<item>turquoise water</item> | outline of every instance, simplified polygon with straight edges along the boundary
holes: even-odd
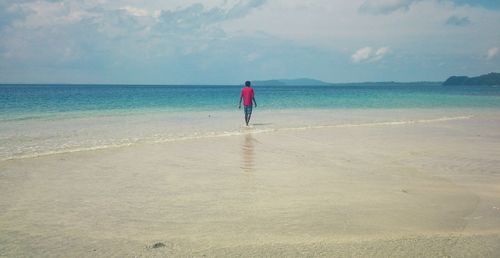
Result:
[[[0,161],[5,160],[79,151],[89,151],[149,143],[159,143],[189,139],[237,135],[244,133],[271,132],[277,130],[291,130],[298,128],[321,128],[330,126],[411,124],[415,121],[446,121],[450,119],[467,119],[478,114],[496,116],[500,107],[500,87],[486,86],[445,87],[434,84],[398,85],[359,85],[271,87],[255,86],[258,107],[253,114],[250,128],[243,127],[243,112],[237,109],[239,98],[240,86],[134,86],[112,85],[0,85]]]
[[[117,114],[138,111],[154,110],[168,112],[189,111],[226,110],[234,109],[238,101],[240,86],[175,86],[111,85],[0,85],[0,120],[23,119],[71,114],[90,115],[101,112],[110,112]],[[492,86],[442,86],[431,84],[392,85],[361,85],[335,86],[255,86],[256,99],[261,109],[310,109],[319,108],[324,109],[347,108],[427,108],[444,107],[448,108],[461,107],[500,107],[500,87]]]

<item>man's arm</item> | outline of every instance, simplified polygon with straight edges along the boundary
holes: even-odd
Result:
[[[241,109],[241,104],[243,97],[244,96],[240,96],[238,108]]]
[[[254,101],[254,106],[257,107],[257,105],[256,101],[254,97],[252,97],[253,103]]]

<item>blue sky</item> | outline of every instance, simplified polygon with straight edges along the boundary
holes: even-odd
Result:
[[[496,0],[302,0],[155,0],[145,1],[123,0],[55,0],[11,1],[0,0],[0,82],[41,83],[115,83],[138,84],[240,84],[246,80],[309,77],[331,82],[387,81],[441,81],[452,75],[477,75],[500,70],[500,1]]]

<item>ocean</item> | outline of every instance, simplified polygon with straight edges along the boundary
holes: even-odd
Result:
[[[76,115],[97,112],[111,112],[126,113],[132,111],[158,111],[165,112],[223,110],[232,110],[238,102],[240,86],[157,86],[135,85],[0,85],[0,120],[24,119],[56,116],[72,114]],[[267,109],[362,108],[423,108],[446,107],[500,107],[500,86],[440,86],[433,84],[391,85],[361,85],[348,86],[255,86],[256,97],[260,106]]]
[[[124,85],[0,85],[0,160],[33,157],[58,153],[128,146],[146,142],[160,142],[192,139],[202,137],[228,136],[244,132],[242,111],[237,109],[240,86],[198,86],[192,85],[174,86]],[[369,84],[318,86],[254,86],[258,108],[254,110],[253,130],[264,132],[270,130],[376,122],[413,121],[407,110],[423,109],[430,115],[424,119],[443,119],[435,113],[441,110],[455,110],[458,116],[466,114],[462,110],[471,109],[500,109],[500,86],[441,86],[436,84],[416,83],[407,85],[383,84]],[[394,112],[394,121],[378,121],[372,112]]]

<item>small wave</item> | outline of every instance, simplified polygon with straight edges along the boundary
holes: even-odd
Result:
[[[277,129],[280,130],[287,131],[312,129],[333,128],[359,127],[383,126],[396,125],[405,125],[423,123],[443,122],[448,121],[461,120],[465,120],[470,119],[474,116],[458,116],[456,117],[445,117],[433,119],[408,120],[404,121],[397,121],[375,122],[368,123],[350,124],[346,124],[324,125],[309,126],[301,127],[289,128]]]
[[[202,139],[226,137],[239,136],[251,133],[252,134],[269,133],[287,131],[299,131],[316,129],[337,128],[362,127],[390,126],[442,122],[448,121],[465,120],[471,119],[474,116],[457,116],[455,117],[444,117],[432,119],[407,120],[401,121],[370,122],[370,123],[345,124],[315,125],[298,127],[278,128],[266,128],[262,129],[246,128],[236,131],[212,132],[179,137],[158,139],[150,138],[146,138],[142,140],[135,140],[130,142],[97,146],[58,150],[39,153],[34,153],[23,155],[18,155],[4,158],[0,158],[0,161],[15,160],[19,159],[34,158],[45,156],[68,153],[102,150],[107,149],[127,147],[140,144],[155,143],[163,143],[184,141]]]

